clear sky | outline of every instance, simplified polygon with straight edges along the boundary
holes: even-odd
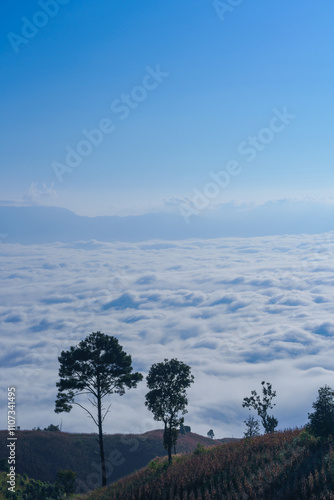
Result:
[[[60,349],[69,348],[95,329],[117,337],[136,362],[136,369],[146,374],[153,363],[179,355],[194,368],[196,383],[190,396],[189,423],[195,431],[205,434],[211,426],[219,437],[241,434],[246,415],[240,401],[263,380],[272,382],[278,395],[277,414],[281,428],[305,424],[318,387],[333,380],[334,297],[333,284],[334,232],[312,237],[314,233],[333,231],[334,211],[333,127],[334,105],[334,73],[333,0],[111,0],[20,0],[2,2],[0,20],[0,170],[0,242],[2,276],[0,321],[5,347],[0,365],[8,380],[20,387],[22,428],[58,423],[53,412]],[[114,404],[112,411],[120,417],[116,428],[112,418],[105,431],[133,432],[137,421],[154,423],[144,406],[145,383],[128,400]],[[62,210],[33,207],[25,210],[8,209],[2,205],[52,205],[70,209],[81,216],[158,213],[141,218],[91,220],[75,217]],[[63,419],[66,430],[92,432],[91,422],[80,414],[80,430],[75,412]],[[172,241],[144,241],[154,237]],[[228,234],[248,239],[218,237]],[[181,211],[183,218],[168,213]],[[248,202],[264,202],[259,207]]]
[[[210,180],[210,172],[224,171],[229,160],[237,161],[241,170],[213,202],[278,199],[288,197],[330,197],[334,179],[332,145],[334,104],[333,33],[334,4],[332,0],[293,2],[289,0],[242,0],[227,9],[222,2],[184,0],[150,1],[127,0],[106,2],[42,0],[7,2],[1,6],[0,30],[1,62],[1,200],[23,200],[63,206],[86,215],[149,211],[153,208],[165,208],[193,195],[195,189],[203,190]],[[88,134],[99,126],[103,132]],[[83,154],[74,158],[73,150]],[[67,160],[68,146],[72,154]]]

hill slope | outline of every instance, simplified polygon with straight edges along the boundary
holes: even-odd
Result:
[[[101,473],[99,451],[96,434],[74,434],[58,432],[40,431],[20,431],[17,435],[18,439],[17,446],[17,473],[22,474],[26,473],[30,478],[51,482],[55,481],[57,472],[61,469],[70,469],[77,473],[78,485],[78,492],[84,493],[101,485]],[[149,461],[158,456],[166,456],[162,443],[163,430],[156,430],[137,435],[132,434],[126,435],[118,434],[105,436],[105,453],[107,464],[107,481],[110,483],[147,465]],[[193,433],[178,437],[177,452],[190,453],[195,449],[198,443],[205,445],[214,445],[215,441]],[[0,442],[5,443],[8,435],[7,431],[0,431]],[[0,448],[0,458],[6,458],[6,445]]]
[[[89,494],[86,500],[148,500],[152,499],[171,500],[192,500],[197,499],[216,500],[227,499],[231,500],[252,499],[288,500],[309,499],[334,499],[334,444],[332,439],[323,442],[310,437],[299,430],[282,432],[218,446],[212,448],[196,455],[185,456],[179,455],[172,466],[168,468],[166,458],[156,462],[108,487]]]

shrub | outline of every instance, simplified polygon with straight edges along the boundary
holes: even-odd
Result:
[[[312,434],[306,429],[304,429],[294,441],[296,445],[302,446],[306,446],[312,448],[313,448],[318,444],[319,440]]]
[[[76,473],[71,470],[59,470],[57,474],[56,485],[60,491],[68,496],[74,493],[75,489]]]
[[[327,437],[331,434],[334,435],[334,392],[329,386],[325,385],[324,387],[318,389],[318,397],[312,406],[315,411],[308,415],[309,421],[307,428],[313,435],[320,437]]]
[[[162,471],[167,469],[169,465],[167,459],[163,459],[158,458],[151,460],[148,465],[149,469],[158,471]]]
[[[60,425],[56,425],[50,424],[48,427],[44,428],[44,431],[58,432],[60,431],[59,426]]]
[[[208,451],[207,448],[205,448],[202,444],[198,443],[196,448],[193,453],[195,455],[200,455],[204,454]]]

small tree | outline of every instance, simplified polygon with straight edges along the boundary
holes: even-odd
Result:
[[[326,437],[330,435],[330,434],[334,435],[334,391],[329,386],[325,385],[324,387],[318,389],[318,397],[312,406],[315,411],[307,416],[310,422],[307,425],[307,427],[311,433],[319,437]]]
[[[147,379],[147,385],[150,390],[146,395],[146,400],[145,404],[153,414],[156,421],[162,421],[164,424],[164,436],[163,440],[164,446],[168,451],[168,460],[170,465],[172,458],[171,453],[172,447],[176,445],[179,426],[184,423],[184,418],[178,416],[179,412],[183,415],[187,413],[186,407],[188,403],[186,395],[186,389],[193,383],[194,378],[191,374],[189,366],[175,359],[170,360],[165,359],[164,362],[158,363],[151,366]]]
[[[246,431],[244,432],[244,436],[247,437],[251,437],[258,436],[260,433],[259,421],[252,416],[249,415],[247,419],[243,422],[246,424]]]
[[[44,428],[44,431],[58,432],[60,431],[59,426],[60,425],[56,425],[50,424],[48,427]]]
[[[212,439],[214,438],[214,434],[215,435],[213,430],[211,429],[207,432],[207,436]]]
[[[57,473],[56,483],[55,483],[58,488],[60,492],[66,495],[66,498],[71,495],[74,494],[75,490],[76,473],[71,470],[59,470]]]
[[[184,435],[191,432],[191,427],[183,424],[183,422],[180,426],[179,434]]]
[[[260,418],[266,433],[274,432],[278,424],[277,418],[268,415],[268,410],[273,408],[276,405],[271,401],[276,395],[276,391],[272,391],[272,385],[263,381],[261,382],[263,395],[262,400],[259,394],[255,391],[251,391],[251,397],[244,398],[242,406],[247,408],[256,410]]]
[[[55,411],[57,413],[64,412],[70,412],[74,403],[86,411],[98,428],[102,476],[102,485],[106,486],[106,467],[104,454],[103,433],[103,422],[110,408],[104,409],[102,402],[106,396],[115,393],[121,396],[125,393],[126,388],[136,387],[138,382],[144,377],[139,373],[132,373],[132,363],[131,356],[126,354],[116,338],[104,334],[99,331],[91,334],[76,347],[71,347],[69,351],[63,351],[58,359],[60,363],[59,375],[60,381],[56,384],[58,388]],[[77,401],[77,396],[88,395],[93,399],[88,400],[96,410],[95,416],[84,406]]]

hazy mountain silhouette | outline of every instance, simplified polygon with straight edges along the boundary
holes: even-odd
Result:
[[[64,208],[39,206],[18,207],[14,206],[0,206],[0,237],[2,242],[31,244],[50,243],[58,241],[64,243],[94,240],[109,242],[114,241],[134,242],[154,239],[173,240],[192,238],[214,238],[226,236],[246,237],[251,236],[263,236],[279,234],[314,234],[333,230],[334,206],[284,200],[276,202],[269,202],[260,206],[226,204],[219,206],[217,210],[189,217],[188,222],[179,214],[156,213],[134,216],[104,216],[94,217],[80,216]]]

